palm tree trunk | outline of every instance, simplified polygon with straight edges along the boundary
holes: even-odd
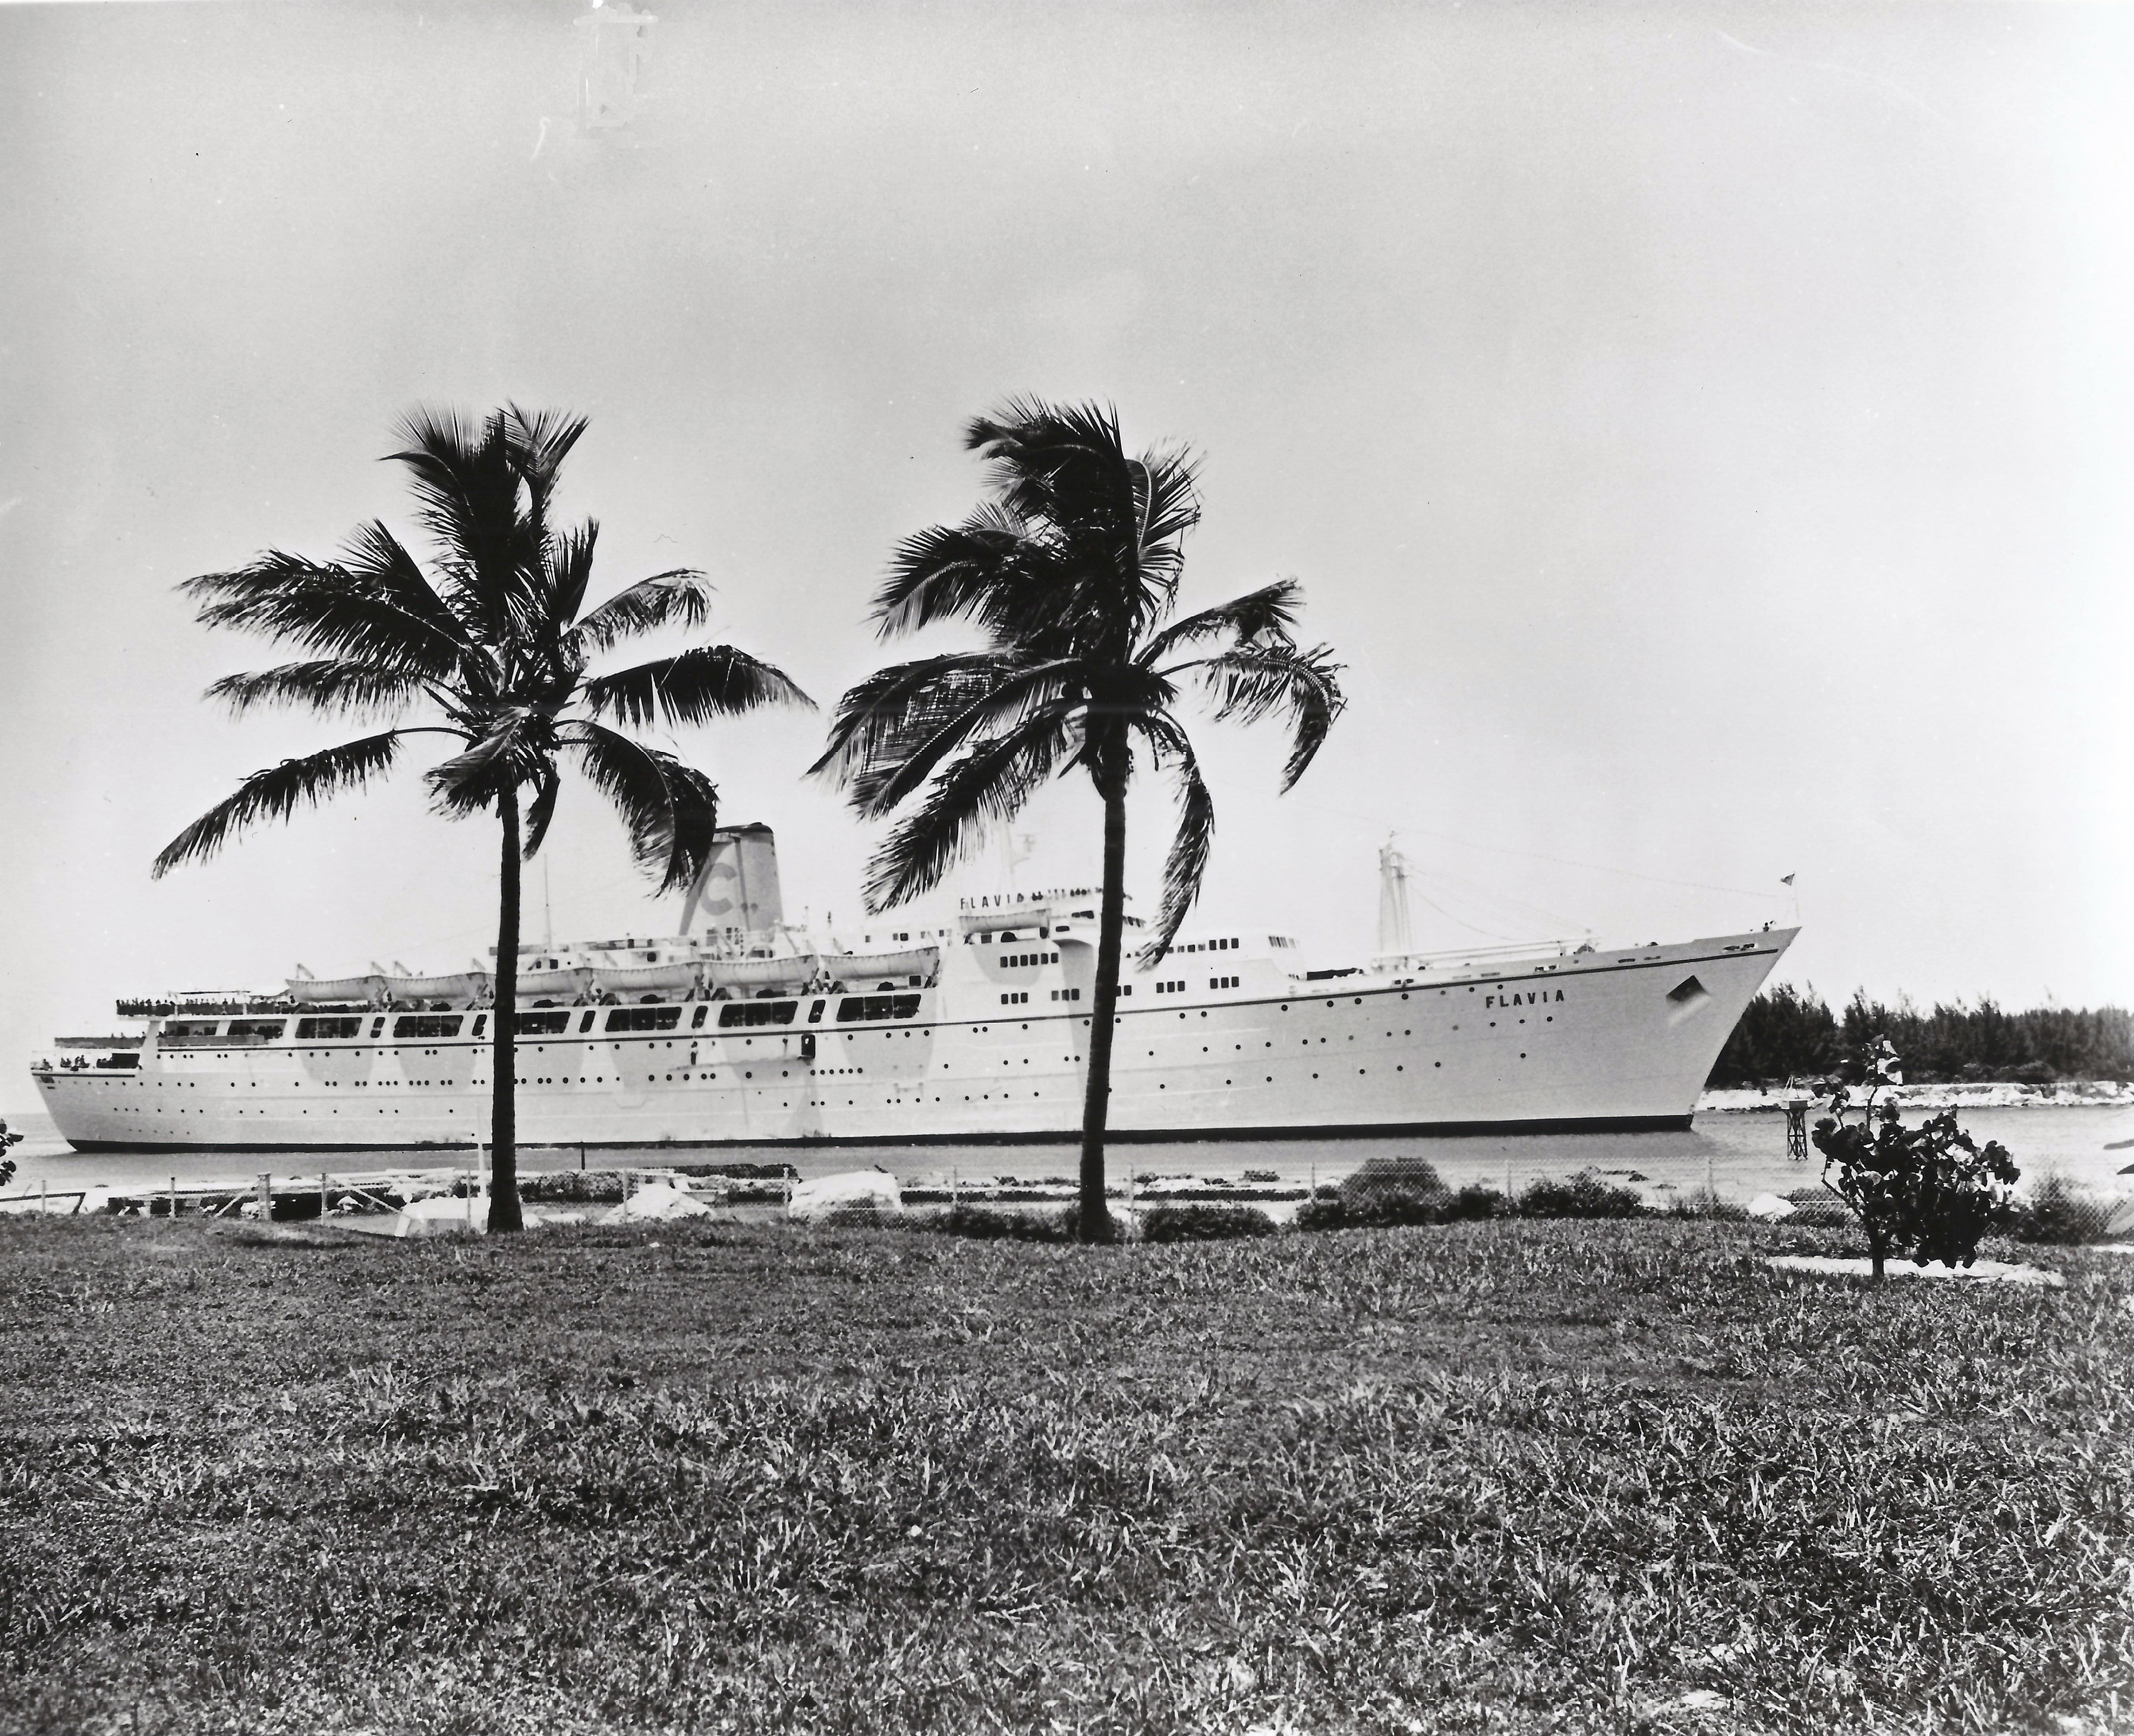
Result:
[[[1085,1243],[1112,1241],[1113,1227],[1105,1198],[1105,1140],[1123,938],[1126,817],[1123,788],[1104,793],[1104,834],[1099,938],[1089,1044],[1087,1080],[1079,1174],[1079,1239]]]
[[[516,1177],[515,1110],[515,1024],[520,918],[520,837],[517,790],[507,786],[499,801],[502,823],[498,942],[494,976],[491,1192],[488,1223],[490,1232],[522,1231],[524,1221]]]

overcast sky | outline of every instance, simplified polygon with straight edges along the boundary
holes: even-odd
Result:
[[[1790,872],[1806,928],[1783,972],[1823,991],[2082,1004],[2134,998],[2129,333],[2133,13],[2102,6],[662,5],[639,118],[599,139],[577,125],[577,6],[1,6],[0,886],[12,969],[0,1009],[0,1107],[30,1101],[21,1066],[54,1030],[109,1029],[114,995],[407,964],[458,968],[495,938],[492,835],[429,816],[414,772],[152,884],[153,853],[246,772],[336,738],[307,716],[220,715],[200,690],[282,653],[196,626],[172,586],[273,545],[324,557],[363,518],[405,519],[391,428],[413,404],[567,406],[593,418],[566,476],[566,507],[600,517],[606,588],[683,562],[718,581],[717,634],[780,663],[826,703],[881,659],[863,606],[896,538],[969,510],[981,483],[958,427],[1012,391],[1115,401],[1131,441],[1186,441],[1204,456],[1205,522],[1190,547],[1188,603],[1296,576],[1354,703],[1301,788],[1276,799],[1282,745],[1269,730],[1204,729],[1219,817],[1208,914],[1291,930],[1331,962],[1373,944],[1378,846],[1393,832],[1417,867],[1426,944],[1570,934],[1665,940],[1791,919]],[[721,781],[727,816],[778,828],[788,902],[855,934],[867,836],[803,773],[821,721],[793,715],[691,734],[678,745]],[[573,785],[553,835],[548,898],[558,936],[671,931],[678,909],[647,901],[611,815]],[[1062,788],[1032,808],[1025,884],[1084,875],[1095,863],[1094,798]],[[1153,789],[1133,809],[1135,885],[1150,900],[1169,809]]]

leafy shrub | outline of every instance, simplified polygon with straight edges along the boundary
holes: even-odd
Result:
[[[1633,1189],[1611,1184],[1595,1169],[1589,1168],[1565,1181],[1544,1178],[1528,1185],[1518,1197],[1515,1213],[1522,1218],[1628,1218],[1644,1214],[1643,1198]]]
[[[525,1203],[614,1204],[625,1198],[625,1179],[620,1172],[606,1170],[562,1170],[522,1173],[519,1179],[519,1196]]]
[[[1369,1158],[1341,1181],[1337,1190],[1341,1201],[1354,1213],[1387,1201],[1434,1198],[1450,1192],[1434,1167],[1427,1159],[1411,1155]]]
[[[1246,1204],[1195,1203],[1153,1208],[1142,1219],[1142,1239],[1149,1242],[1166,1242],[1223,1240],[1272,1235],[1277,1227],[1263,1209]]]
[[[1339,1194],[1330,1198],[1325,1194],[1300,1206],[1294,1220],[1298,1229],[1311,1231],[1412,1224],[1441,1224],[1465,1220],[1483,1220],[1514,1215],[1514,1205],[1501,1191],[1480,1182],[1465,1184],[1456,1193],[1441,1189],[1433,1194],[1412,1194],[1386,1190],[1354,1206]]]
[[[913,1227],[932,1232],[983,1240],[1011,1240],[1048,1242],[1073,1242],[1078,1208],[1071,1206],[1056,1212],[1023,1212],[958,1203],[944,1211],[914,1215],[907,1220]]]
[[[2072,1186],[2063,1175],[2048,1173],[2029,1195],[2012,1201],[2007,1220],[2008,1232],[2019,1240],[2035,1243],[2074,1245],[2107,1239],[2107,1224],[2112,1212],[2109,1202]]]
[[[1725,1222],[1748,1222],[1751,1217],[1745,1205],[1723,1198],[1707,1186],[1688,1194],[1677,1194],[1665,1205],[1663,1215],[1673,1218]],[[1798,1212],[1788,1221],[1798,1221]]]
[[[2011,1220],[2010,1191],[2021,1174],[2005,1147],[1992,1140],[1982,1150],[1946,1111],[1914,1129],[1904,1126],[1894,1103],[1874,1104],[1874,1094],[1881,1082],[1898,1078],[1894,1052],[1885,1040],[1863,1068],[1870,1083],[1860,1123],[1844,1121],[1850,1099],[1842,1090],[1833,1098],[1834,1114],[1818,1121],[1811,1136],[1824,1159],[1823,1184],[1856,1213],[1868,1241],[1873,1280],[1881,1281],[1889,1255],[1909,1254],[1917,1266],[1935,1259],[1949,1267],[1971,1266],[1982,1237]]]

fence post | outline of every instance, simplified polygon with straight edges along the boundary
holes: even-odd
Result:
[[[322,1221],[329,1217],[331,1208],[329,1192],[329,1179],[327,1172],[321,1171],[320,1178],[320,1216]]]
[[[177,1178],[174,1175],[171,1177],[170,1193],[170,1216],[175,1224],[179,1211],[177,1186]]]
[[[272,1207],[271,1172],[261,1172],[258,1176],[257,1189],[262,1223],[271,1222]]]

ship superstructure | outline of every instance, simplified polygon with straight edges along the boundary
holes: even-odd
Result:
[[[1071,888],[965,899],[950,919],[889,919],[857,949],[823,946],[778,911],[774,841],[760,826],[728,833],[688,900],[680,935],[522,948],[516,1005],[518,1137],[522,1144],[606,1145],[1065,1140],[1078,1136],[1098,928],[1094,890]],[[1120,1140],[1683,1127],[1721,1044],[1796,931],[1771,930],[1605,951],[1561,945],[1436,957],[1400,951],[1354,969],[1307,970],[1294,939],[1264,928],[1223,924],[1182,933],[1152,967],[1138,966],[1130,931],[1113,1052],[1110,1126]],[[336,1150],[467,1146],[486,1138],[495,1008],[488,970],[442,974],[379,971],[326,981],[299,975],[272,996],[224,993],[118,1003],[139,1034],[60,1040],[65,1058],[32,1069],[60,1135],[80,1150]]]

